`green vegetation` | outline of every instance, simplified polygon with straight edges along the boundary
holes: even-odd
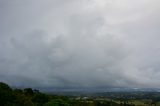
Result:
[[[145,93],[141,92],[133,93],[113,93],[101,94],[101,96],[99,96],[95,94],[96,96],[91,95],[87,97],[83,96],[65,96],[46,94],[42,93],[35,89],[33,90],[32,88],[18,89],[12,89],[11,87],[4,83],[0,82],[0,106],[160,106],[160,93]]]

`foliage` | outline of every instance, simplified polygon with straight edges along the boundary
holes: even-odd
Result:
[[[7,84],[0,82],[0,103],[2,106],[7,105],[5,106],[9,106],[10,102],[13,102],[13,99],[14,97],[12,93],[12,90]]]
[[[57,99],[53,100],[43,105],[46,106],[70,106],[67,102],[60,99]]]
[[[110,93],[106,95],[109,98],[107,99],[106,99],[107,97],[102,97],[100,99],[98,95],[97,98],[70,97],[65,96],[53,95],[46,94],[39,92],[40,91],[35,89],[33,90],[32,88],[18,89],[13,89],[8,85],[2,82],[0,82],[0,106],[160,106],[159,97],[160,99],[160,94],[156,93],[132,93],[134,94],[126,93],[120,94],[114,93]],[[100,95],[102,96],[102,94]]]

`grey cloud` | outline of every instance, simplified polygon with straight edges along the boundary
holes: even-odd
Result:
[[[49,1],[51,0],[41,1],[33,0],[23,1],[15,0],[14,2],[6,1],[1,1],[2,6],[0,12],[2,12],[0,22],[3,22],[0,26],[0,49],[0,80],[8,83],[14,86],[50,87],[75,88],[96,87],[159,87],[159,78],[158,78],[160,66],[158,65],[159,61],[159,46],[158,39],[159,29],[158,31],[159,21],[156,17],[159,17],[158,11],[159,7],[156,0],[151,1],[149,0],[138,2],[140,1],[131,1],[123,0],[120,2],[117,0],[112,1],[108,0],[88,0],[76,1],[70,0],[67,2],[64,0],[57,0]]]

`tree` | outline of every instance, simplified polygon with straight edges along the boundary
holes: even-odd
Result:
[[[28,96],[32,96],[34,93],[32,89],[30,88],[25,88],[24,91],[25,95]]]
[[[12,89],[9,87],[10,86],[2,82],[0,82],[0,105],[5,106],[3,105],[7,106],[7,104],[12,103],[14,99],[14,94],[13,96]]]
[[[39,106],[41,106],[49,101],[49,97],[46,95],[41,93],[37,93],[33,96],[32,101]]]
[[[3,90],[7,91],[11,91],[13,90],[9,87],[10,86],[5,83],[1,82],[0,83],[0,90],[3,91],[1,90],[5,91]]]

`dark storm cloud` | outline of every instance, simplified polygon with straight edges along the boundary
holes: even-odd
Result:
[[[14,86],[50,87],[74,88],[77,87],[83,88],[84,87],[159,87],[159,65],[160,59],[158,58],[160,54],[159,50],[160,50],[158,39],[159,39],[159,29],[160,21],[158,20],[159,14],[159,1],[153,0],[132,1],[122,0],[121,2],[117,0],[84,0],[80,1],[70,0],[67,1],[63,0],[48,0],[44,1],[30,0],[24,1],[16,0],[12,1],[6,0],[7,1],[0,0],[0,13],[1,11],[0,20],[0,80],[8,83]]]

